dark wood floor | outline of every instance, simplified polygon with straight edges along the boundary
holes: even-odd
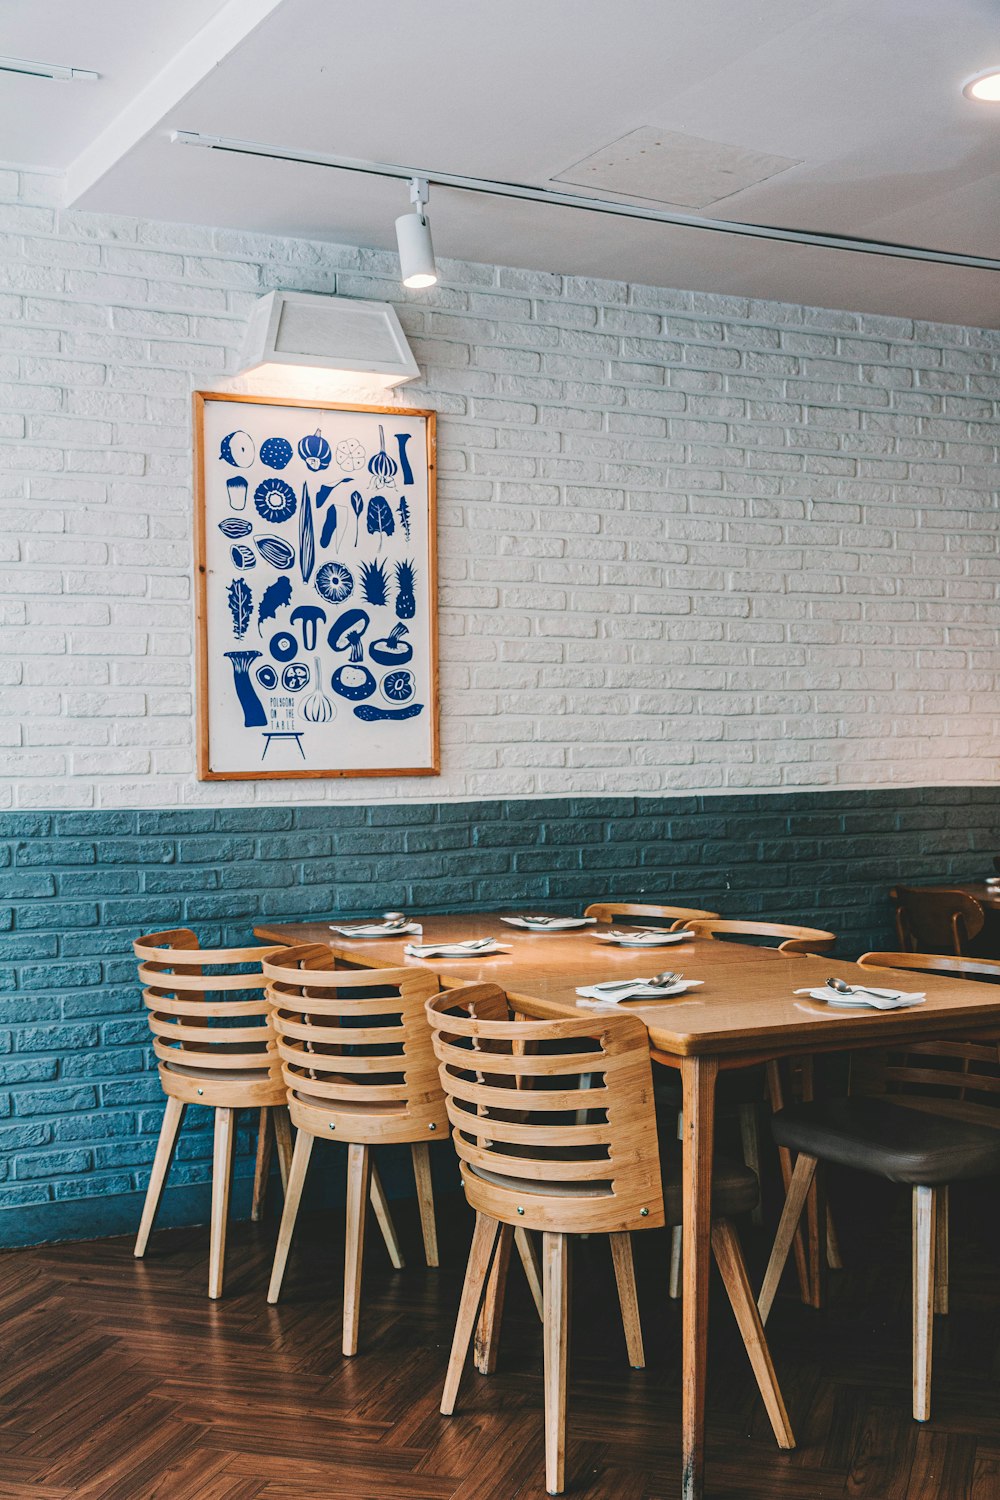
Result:
[[[421,1267],[409,1204],[399,1206],[412,1268],[393,1274],[376,1234],[370,1237],[362,1352],[350,1361],[339,1355],[340,1224],[304,1222],[279,1309],[263,1302],[275,1226],[237,1225],[231,1232],[227,1296],[216,1305],[205,1299],[207,1233],[197,1230],[157,1234],[146,1263],[133,1262],[129,1242],[114,1240],[11,1252],[0,1257],[0,1500],[495,1500],[539,1500],[543,1495],[539,1326],[515,1268],[498,1374],[488,1379],[468,1373],[456,1417],[442,1419],[437,1408],[459,1288],[468,1222],[463,1204],[443,1202],[445,1266],[435,1273]],[[957,1202],[952,1315],[938,1322],[934,1422],[919,1428],[909,1419],[909,1262],[905,1199],[852,1186],[853,1203],[839,1205],[851,1268],[834,1278],[828,1310],[817,1314],[801,1307],[786,1288],[769,1331],[800,1447],[788,1456],[776,1451],[726,1306],[714,1304],[708,1407],[707,1492],[716,1499],[1000,1500],[1000,1295],[995,1214],[981,1218],[986,1192]],[[604,1241],[581,1242],[575,1256],[569,1490],[590,1500],[670,1500],[678,1494],[678,1309],[662,1297],[664,1236],[637,1236],[649,1369],[634,1373],[626,1365]],[[763,1238],[749,1243],[758,1277]]]

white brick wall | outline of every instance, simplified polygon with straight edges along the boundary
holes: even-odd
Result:
[[[793,788],[995,781],[1000,770],[997,475],[1000,333],[454,262],[431,293],[403,293],[391,254],[219,230],[65,212],[49,204],[51,182],[0,170],[0,553],[6,581],[0,612],[0,805],[33,808],[362,800],[359,782],[198,783],[194,778],[189,391],[229,387],[252,300],[274,286],[393,300],[425,374],[401,399],[439,410],[443,763],[441,780],[365,782],[362,799]]]

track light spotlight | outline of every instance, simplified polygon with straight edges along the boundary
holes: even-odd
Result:
[[[429,197],[428,179],[413,177],[410,183],[410,198],[415,211],[398,217],[395,222],[402,284],[411,289],[425,288],[434,285],[438,280],[429,220],[423,209]]]

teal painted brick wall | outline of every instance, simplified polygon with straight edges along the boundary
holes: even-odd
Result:
[[[814,922],[839,932],[845,956],[892,941],[886,892],[894,880],[966,879],[983,873],[1000,844],[1000,792],[979,787],[699,798],[600,798],[376,806],[0,814],[0,1007],[0,1245],[126,1231],[135,1226],[163,1107],[129,945],[139,932],[190,924],[207,944],[245,941],[255,921],[360,914],[403,906],[428,911],[546,903],[578,905],[601,896],[660,898],[745,915]],[[209,1112],[191,1110],[179,1148],[162,1222],[197,1222],[205,1217],[211,1153]],[[236,1210],[245,1212],[252,1164],[249,1120],[237,1163]]]

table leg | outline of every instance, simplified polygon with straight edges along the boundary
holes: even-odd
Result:
[[[711,1221],[711,1201],[715,1089],[719,1061],[713,1057],[686,1057],[682,1061],[684,1136],[683,1171],[683,1242],[682,1263],[683,1311],[682,1357],[683,1363],[682,1404],[682,1500],[703,1500],[704,1429]]]

